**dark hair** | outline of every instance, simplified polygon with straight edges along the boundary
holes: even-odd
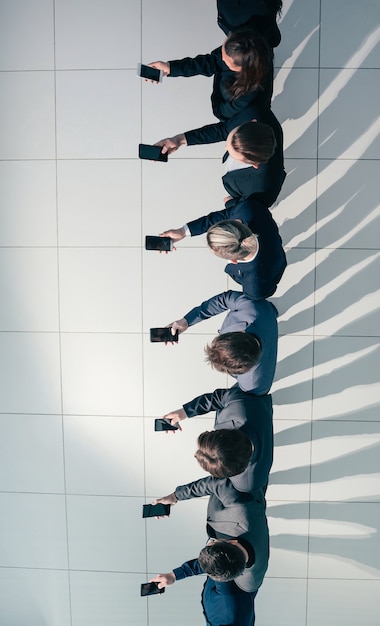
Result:
[[[261,355],[261,346],[259,341],[256,336],[250,333],[236,332],[228,332],[215,337],[211,343],[205,347],[206,359],[214,369],[220,372],[226,372],[233,375],[242,374],[246,372],[256,365]]]
[[[232,59],[235,65],[241,68],[234,78],[226,85],[227,90],[232,99],[236,99],[253,90],[258,89],[262,89],[262,84],[265,76],[269,73],[272,61],[270,49],[264,39],[251,30],[244,30],[233,33],[230,33],[224,44],[224,48],[226,55]]]
[[[199,563],[206,574],[211,578],[217,581],[226,582],[233,580],[244,572],[246,565],[246,557],[242,550],[234,544],[223,541],[217,541],[204,547],[201,551],[198,558]]]
[[[282,5],[283,4],[282,0],[264,0],[264,1],[269,7],[273,12],[273,13],[281,15]]]
[[[282,0],[264,0],[264,4],[268,5],[268,7],[276,16],[277,12],[280,16],[281,15],[282,5]]]
[[[246,468],[252,455],[252,444],[248,436],[240,430],[235,430],[219,429],[221,430],[208,431],[202,432],[198,438],[198,449],[194,455],[203,469],[208,472],[213,476],[219,478],[225,478],[242,473]]]
[[[272,127],[266,124],[258,122],[248,122],[238,126],[231,136],[231,144],[235,151],[242,155],[247,162],[254,163],[265,163],[273,156],[276,146],[276,139]]]

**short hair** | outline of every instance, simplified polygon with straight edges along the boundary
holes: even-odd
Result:
[[[207,243],[211,250],[219,257],[230,260],[243,260],[249,255],[256,252],[258,248],[258,241],[256,235],[244,224],[235,220],[223,220],[210,227],[207,232]]]
[[[206,357],[206,362],[210,363],[211,367],[222,373],[228,373],[234,375],[242,374],[248,371],[258,363],[262,351],[260,342],[256,336],[251,333],[237,332],[228,332],[216,336],[212,341],[210,345],[206,345],[205,349]]]
[[[234,544],[223,541],[217,541],[204,547],[201,551],[198,558],[199,563],[206,574],[215,581],[226,582],[233,580],[244,572],[246,565],[246,557],[242,550]]]
[[[251,441],[247,435],[239,429],[235,430],[220,429],[212,431],[206,431],[200,434],[198,438],[198,449],[194,455],[202,468],[213,476],[219,478],[225,478],[238,475],[246,469],[251,458],[253,449]]]
[[[237,127],[231,136],[231,144],[234,150],[243,156],[245,160],[251,163],[265,163],[273,156],[277,144],[272,127],[267,124],[256,122],[248,122]]]

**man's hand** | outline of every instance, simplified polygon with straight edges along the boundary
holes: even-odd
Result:
[[[154,145],[162,147],[162,154],[168,153],[169,155],[176,151],[180,147],[187,144],[186,136],[182,133],[172,137],[173,138],[166,138],[157,142]]]
[[[168,62],[158,61],[154,61],[156,62],[149,63],[148,66],[159,70],[163,72],[164,77],[169,75],[170,73],[170,65]],[[155,81],[149,81],[152,82],[157,82]]]
[[[166,231],[163,232],[158,235],[161,237],[170,237],[174,242],[179,241],[185,238],[187,236],[186,235],[184,227],[177,229],[173,229]]]
[[[167,414],[163,416],[163,418],[169,421],[170,421],[170,423],[174,425],[175,424],[186,419],[187,419],[187,415],[183,408],[177,410]]]
[[[174,572],[169,572],[171,573],[161,574],[157,574],[155,578],[150,579],[149,583],[150,582],[155,582],[159,583],[157,588],[161,589],[165,587],[173,584],[176,582],[176,578]]]
[[[186,319],[184,318],[183,318],[181,319],[173,322],[167,325],[167,328],[171,328],[171,333],[173,336],[178,329],[178,334],[180,334],[186,331],[188,327],[188,323]]]
[[[161,504],[165,504],[174,505],[177,503],[177,499],[174,492],[173,493],[158,499],[154,500],[151,505]]]

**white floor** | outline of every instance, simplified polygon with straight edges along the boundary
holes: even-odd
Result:
[[[170,323],[206,298],[228,288],[223,261],[209,254],[202,237],[179,245],[177,252],[166,256],[143,251],[144,234],[154,234],[222,206],[221,163],[223,144],[183,149],[165,165],[138,161],[136,147],[213,121],[209,103],[211,78],[167,79],[157,87],[136,78],[136,63],[205,53],[222,42],[213,0],[0,0],[0,293],[0,626],[191,626],[204,624],[200,603],[201,577],[177,583],[161,597],[139,598],[139,584],[158,571],[167,571],[197,554],[205,539],[205,500],[178,504],[169,520],[141,520],[141,505],[202,474],[192,456],[197,433],[212,425],[212,415],[188,422],[176,437],[153,433],[153,418],[177,407],[194,396],[227,384],[226,376],[213,372],[203,361],[203,347],[221,324],[215,319],[189,331],[176,346],[151,345],[148,339],[148,327]],[[380,558],[379,274],[379,104],[380,100],[379,5],[377,0],[284,0],[273,107],[284,127],[288,176],[274,213],[288,251],[289,266],[274,300],[280,312],[280,355],[274,388],[276,447],[268,501],[271,547],[270,569],[257,599],[257,626],[374,626],[379,624]]]

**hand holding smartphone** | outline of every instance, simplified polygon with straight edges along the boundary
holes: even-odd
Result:
[[[168,153],[162,153],[162,146],[158,146],[145,144],[139,144],[139,158],[141,159],[157,161],[164,162],[168,162]]]
[[[171,327],[167,328],[167,327],[161,328],[150,328],[150,342],[174,342],[178,343],[178,330],[176,330],[175,335],[172,334]]]
[[[173,250],[173,241],[170,237],[152,236],[147,235],[145,239],[145,249],[148,250],[163,251],[168,252]]]
[[[163,418],[159,418],[155,419],[155,426],[154,430],[157,432],[170,431],[174,431],[179,429],[179,425],[178,423],[174,424],[172,424],[167,420]]]
[[[171,504],[166,504],[159,503],[154,505],[152,504],[143,505],[143,518],[154,517],[166,516],[170,516],[170,512]]]
[[[158,586],[159,583],[155,582],[150,582],[142,584],[141,583],[141,587],[140,594],[142,597],[152,595],[165,593],[165,587],[159,589]]]
[[[163,71],[147,65],[142,64],[138,64],[137,69],[137,74],[142,78],[159,83],[162,82],[163,75]]]

